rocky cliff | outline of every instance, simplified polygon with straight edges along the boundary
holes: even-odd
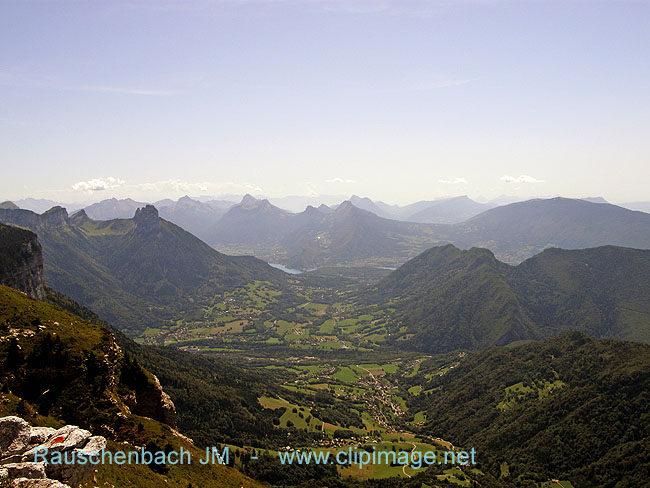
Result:
[[[111,332],[47,303],[34,300],[8,287],[0,286],[0,414],[3,410],[3,401],[23,404],[22,411],[57,417],[67,423],[78,425],[116,440],[130,439],[138,422],[131,414],[147,417],[176,428],[176,411],[174,405],[155,377],[122,351]],[[4,408],[5,415],[19,411],[16,405],[12,409]]]
[[[139,415],[148,417],[168,425],[175,429],[177,426],[176,409],[174,404],[170,397],[162,388],[158,379],[155,375],[151,375],[150,379],[130,395],[123,398],[124,403],[129,407],[132,413]]]
[[[37,299],[42,300],[45,294],[44,287],[43,260],[42,250],[36,235],[30,231],[0,224],[0,284],[20,290]]]
[[[137,209],[133,219],[136,225],[136,232],[145,233],[156,233],[160,231],[161,223],[158,211],[153,205],[146,205],[145,207]]]

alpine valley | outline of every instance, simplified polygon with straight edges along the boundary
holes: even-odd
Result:
[[[6,202],[0,206],[0,401],[0,417],[18,416],[32,425],[59,429],[71,423],[106,439],[108,450],[141,449],[170,452],[183,446],[199,459],[207,446],[231,453],[227,465],[99,465],[94,475],[76,486],[148,486],[407,487],[643,487],[650,478],[650,214],[602,202],[561,198],[531,200],[501,205],[476,203],[466,197],[418,202],[401,208],[355,196],[336,205],[307,206],[301,213],[249,195],[237,202],[224,199],[145,202],[107,200],[70,214],[60,205],[40,213]],[[349,449],[373,451],[456,453],[474,450],[477,463],[429,464],[282,464],[279,454],[296,450],[332,454]],[[3,477],[0,463],[0,486],[19,486]],[[277,264],[295,270],[286,274]]]

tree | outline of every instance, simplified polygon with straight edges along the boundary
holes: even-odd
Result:
[[[25,361],[23,353],[21,348],[16,338],[12,338],[10,342],[6,360],[5,361],[4,366],[7,371],[14,371],[18,369]]]

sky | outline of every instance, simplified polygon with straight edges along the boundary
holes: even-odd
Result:
[[[275,197],[290,195],[355,194],[398,204],[453,195],[492,198],[502,195],[587,197],[602,196],[613,202],[650,200],[650,2],[640,0],[114,0],[0,0],[0,200],[33,197],[69,202],[88,202],[113,197],[152,201],[167,197],[252,193]]]

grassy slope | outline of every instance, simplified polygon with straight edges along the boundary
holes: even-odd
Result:
[[[154,420],[130,414],[122,405],[121,396],[131,391],[120,380],[119,372],[123,365],[123,356],[109,331],[50,304],[34,300],[11,288],[0,287],[0,381],[2,385],[0,396],[0,416],[19,415],[36,425],[60,426],[65,423],[73,423],[90,429],[95,433],[128,443],[110,444],[115,449],[128,450],[152,441],[162,449],[168,444],[177,449],[182,445],[198,459],[202,453],[173,432],[171,428]],[[100,466],[97,476],[99,483],[106,481],[117,487],[153,487],[163,485],[185,488],[189,481],[196,486],[258,486],[254,482],[233,469],[217,465],[204,467],[198,465],[173,467],[166,476],[158,475],[146,466]],[[52,337],[60,339],[60,345],[52,346],[56,353],[45,365],[38,364],[39,348],[48,332]],[[17,368],[7,362],[10,340],[16,337],[25,361]],[[34,390],[38,379],[48,379],[48,384],[41,387],[57,392],[57,396],[45,402],[41,390]],[[107,365],[102,364],[106,354],[110,358]],[[96,361],[95,369],[91,367],[91,355]],[[111,387],[111,377],[115,379],[115,386]]]

